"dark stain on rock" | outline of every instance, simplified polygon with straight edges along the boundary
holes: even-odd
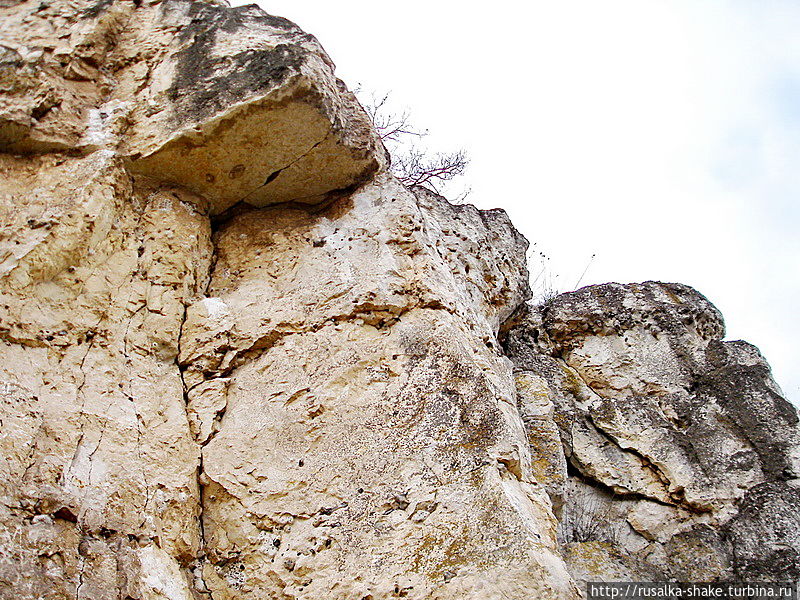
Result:
[[[753,347],[743,342],[714,342],[709,345],[707,354],[711,369],[700,379],[696,395],[702,401],[713,399],[719,405],[731,424],[737,429],[741,437],[750,441],[761,462],[762,470],[769,479],[785,480],[800,476],[793,471],[789,454],[793,443],[791,433],[798,422],[797,412],[789,402],[777,394],[769,384],[771,377],[769,367],[764,363],[748,364],[737,359],[737,354]]]
[[[783,482],[772,482],[759,485],[749,490],[742,503],[739,513],[725,528],[735,550],[733,560],[736,577],[744,581],[797,581],[800,576],[800,490],[791,487]]]
[[[213,29],[220,29],[228,33],[234,33],[249,24],[264,26],[305,37],[312,37],[300,29],[296,24],[285,18],[268,14],[255,4],[231,8],[220,5],[206,3],[189,0],[168,0],[164,5],[164,12],[184,3],[189,3],[187,15],[191,18],[191,24],[180,31],[180,40],[185,41],[200,30]]]
[[[105,11],[113,4],[114,0],[100,0],[91,6],[84,10],[81,16],[84,18],[95,18]]]
[[[77,523],[78,519],[76,515],[70,508],[66,507],[62,507],[53,513],[53,518],[60,519],[70,522]]]
[[[612,283],[586,287],[576,291],[562,294],[548,302],[542,309],[543,324],[550,337],[558,349],[569,350],[588,335],[622,335],[625,331],[643,326],[649,329],[679,336],[693,328],[704,340],[721,339],[724,335],[724,322],[720,313],[703,295],[686,285],[674,283],[645,282],[641,284],[624,285]],[[646,309],[643,313],[630,310],[626,302],[628,298]]]
[[[471,457],[484,455],[486,450],[498,442],[503,433],[503,417],[497,405],[499,400],[489,387],[485,378],[469,356],[463,354],[442,340],[430,338],[427,333],[407,332],[402,339],[403,354],[408,361],[408,370],[412,375],[399,403],[410,409],[397,425],[404,426],[433,428],[424,434],[436,440],[442,448],[459,448],[459,456],[453,466],[453,471],[461,471],[474,466]],[[415,402],[414,398],[426,398],[424,403]]]
[[[180,31],[179,40],[192,42],[177,54],[176,78],[168,94],[175,104],[174,120],[180,123],[202,120],[253,95],[265,93],[282,85],[303,63],[305,51],[293,44],[280,44],[270,49],[249,49],[233,55],[214,56],[213,50],[217,36],[222,32],[233,35],[240,29],[266,27],[283,30],[292,36],[306,36],[291,21],[270,15],[253,6],[232,8],[193,2],[189,8],[190,24]],[[171,5],[185,0],[172,0]]]

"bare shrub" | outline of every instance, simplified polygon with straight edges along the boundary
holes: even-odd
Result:
[[[597,490],[587,491],[573,490],[564,506],[558,530],[559,541],[563,544],[577,542],[581,543],[597,541],[618,545],[620,534],[620,519],[614,510],[614,495],[601,495]]]
[[[389,105],[389,93],[379,96],[373,93],[366,96],[357,88],[363,106],[372,120],[376,130],[392,156],[391,170],[397,179],[407,187],[421,186],[426,187],[439,194],[445,184],[464,173],[469,163],[469,159],[465,150],[450,152],[433,151],[420,145],[420,141],[428,135],[428,130],[421,130],[414,126],[408,110],[398,112],[391,109]],[[458,196],[456,202],[463,201],[470,192],[469,188]]]
[[[550,257],[544,252],[538,249],[536,241],[530,247],[528,251],[527,262],[530,275],[530,285],[534,304],[538,306],[543,306],[561,293],[558,287],[558,275],[553,272],[550,262]]]
[[[469,162],[464,149],[453,153],[437,153],[429,154],[412,147],[407,151],[398,155],[393,162],[392,166],[395,176],[408,187],[419,186],[429,187],[438,193],[437,186],[463,174]]]
[[[408,110],[398,113],[393,112],[388,108],[389,92],[378,98],[373,92],[368,100],[362,99],[363,107],[373,122],[375,128],[384,143],[404,142],[407,136],[420,137],[427,135],[428,131],[421,131],[412,126],[410,120],[410,114]]]

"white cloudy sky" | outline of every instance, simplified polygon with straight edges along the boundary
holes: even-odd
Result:
[[[350,85],[391,94],[398,110],[409,107],[418,126],[431,130],[427,145],[441,150],[465,148],[473,160],[464,181],[473,189],[467,200],[482,208],[506,208],[517,227],[549,257],[548,268],[561,292],[572,289],[589,263],[581,284],[657,280],[685,282],[697,288],[721,309],[726,317],[729,339],[746,339],[762,348],[787,396],[800,405],[798,298],[800,294],[800,211],[797,200],[800,182],[800,4],[794,0],[583,0],[477,3],[407,0],[403,2],[276,0],[259,3],[267,12],[287,17],[318,37],[337,65],[337,74]]]

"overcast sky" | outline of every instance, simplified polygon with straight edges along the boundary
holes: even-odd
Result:
[[[547,268],[560,292],[573,289],[588,265],[582,284],[655,280],[684,282],[695,287],[719,307],[727,320],[728,339],[744,339],[761,347],[787,397],[800,405],[798,298],[800,294],[800,66],[800,3],[795,0],[605,0],[590,0],[475,3],[478,10],[463,2],[407,0],[403,2],[273,0],[259,3],[267,12],[289,18],[319,39],[337,65],[337,73],[349,86],[390,93],[397,109],[409,108],[418,127],[429,129],[428,146],[443,150],[466,149],[472,162],[462,182],[473,189],[467,200],[481,208],[503,207],[523,234],[549,257]]]

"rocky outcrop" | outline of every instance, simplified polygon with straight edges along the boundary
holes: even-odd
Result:
[[[332,65],[315,41],[287,21],[250,9],[175,0],[158,3],[18,3],[2,10],[15,38],[2,42],[12,55],[4,104],[3,163],[2,354],[4,457],[0,591],[4,597],[137,598],[406,598],[489,597],[535,591],[542,597],[572,598],[576,592],[558,553],[549,497],[529,473],[529,456],[515,402],[513,374],[496,341],[498,328],[528,295],[523,240],[502,213],[455,206],[423,190],[413,195],[381,170],[383,151],[360,106],[332,75]],[[34,99],[46,91],[60,101],[43,113]],[[69,34],[53,40],[53,23]]]
[[[317,599],[578,599],[585,578],[796,579],[798,571],[798,415],[781,397],[756,349],[741,342],[722,342],[722,318],[706,300],[687,287],[655,283],[590,288],[532,307],[524,258],[527,243],[502,212],[455,205],[422,188],[407,190],[388,174],[378,135],[314,38],[253,6],[233,9],[216,2],[125,0],[0,1],[0,6],[0,307],[0,598],[181,600],[279,598]]]
[[[285,19],[266,14],[254,5],[232,9],[221,3],[184,0],[148,1],[78,0],[47,3],[15,2],[0,8],[4,29],[0,47],[0,150],[15,153],[112,150],[133,172],[181,186],[206,198],[214,215],[242,201],[257,206],[293,201],[308,204],[324,202],[328,193],[361,183],[383,163],[383,151],[367,117],[351,93],[333,76],[333,64],[316,40]]]
[[[562,505],[560,532],[566,560],[577,579],[711,581],[716,580],[795,581],[800,575],[800,452],[800,431],[796,409],[783,398],[758,350],[745,342],[725,342],[722,316],[702,295],[684,285],[649,282],[643,284],[594,286],[557,297],[541,307],[523,310],[505,336],[505,346],[515,365],[521,392],[522,414],[545,405],[557,425],[567,464],[551,474],[549,490],[556,506]],[[548,465],[558,464],[558,450],[535,419],[528,426],[534,456]]]

